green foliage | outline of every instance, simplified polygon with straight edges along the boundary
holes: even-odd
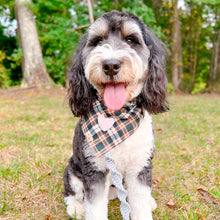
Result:
[[[204,91],[205,87],[206,89],[207,83],[204,82],[202,78],[200,78],[196,80],[198,81],[196,82],[192,91],[191,94],[196,94],[201,92]]]
[[[21,64],[23,56],[23,52],[21,48],[15,48],[10,56],[7,57],[10,63],[10,70],[11,70],[10,74],[10,78],[12,81],[12,85],[19,85],[21,83],[22,77]]]
[[[73,30],[73,24],[77,25],[76,22],[76,18],[71,14],[70,9],[74,9],[74,2],[69,0],[65,1],[58,0],[50,1],[44,0],[34,1],[34,4],[30,6],[34,13],[36,17],[36,22],[38,27],[39,33],[39,37],[41,45],[43,52],[44,58],[47,68],[49,74],[54,81],[56,83],[64,85],[65,83],[66,68],[68,64],[68,58],[75,48],[78,43],[78,41],[80,34]],[[84,17],[82,23],[85,23],[85,18]]]
[[[48,72],[55,83],[64,85],[66,74],[73,62],[73,55],[80,38],[85,32],[90,23],[86,1],[58,0],[49,1],[47,0],[33,0],[33,4],[29,5],[34,14],[37,25],[39,36],[44,58]],[[182,50],[183,64],[183,73],[181,85],[181,89],[185,92],[194,93],[202,91],[209,79],[209,72],[211,56],[211,46],[215,39],[215,31],[219,29],[219,24],[217,20],[217,8],[220,0],[193,0],[189,1],[185,0],[185,8],[179,8],[179,13],[181,25]],[[170,47],[172,42],[170,41],[172,26],[173,10],[171,1],[163,0],[159,1],[147,0],[126,0],[116,1],[100,0],[98,1],[93,1],[93,11],[95,19],[104,13],[115,9],[121,11],[129,12],[134,14],[141,18],[148,27],[166,44],[169,56],[170,54]],[[0,25],[0,49],[4,55],[1,64],[4,68],[4,74],[1,72],[1,81],[7,81],[5,87],[19,84],[22,78],[21,69],[22,50],[18,50],[17,37],[7,37],[3,35],[4,27]],[[14,1],[10,0],[9,1],[1,0],[1,5],[5,8],[0,8],[0,15],[6,7],[10,9],[10,20],[14,19]],[[170,57],[168,57],[167,71],[169,80],[171,81],[171,66]],[[196,70],[195,74],[192,74],[192,69],[194,62],[196,51],[197,53]],[[197,38],[199,31],[199,27],[201,28],[198,41]],[[160,2],[160,7],[157,6],[155,2]],[[2,82],[0,86],[4,86]],[[172,87],[170,83],[169,89]]]
[[[194,2],[199,3],[201,2],[205,4],[216,5],[220,4],[220,0],[193,0]]]
[[[113,10],[120,10],[120,12],[123,6],[122,6],[124,3],[124,1],[120,1],[120,4],[117,4],[113,1],[103,0],[101,0],[96,2],[98,3],[93,6],[93,10],[94,18],[96,19],[104,13],[109,12]]]
[[[0,88],[7,88],[7,87],[16,85],[20,83],[22,77],[21,70],[21,64],[22,52],[20,49],[16,49],[17,47],[16,37],[5,36],[3,33],[5,28],[1,24],[0,26],[0,73]]]
[[[9,70],[5,68],[5,67],[2,62],[5,58],[6,56],[4,52],[0,50],[0,88],[8,88],[10,86],[11,82],[9,76]]]
[[[139,17],[148,27],[152,29],[155,34],[162,40],[165,40],[166,37],[165,36],[162,32],[161,26],[156,23],[156,21],[153,9],[149,7],[141,0],[133,0],[132,2],[128,1],[124,1],[126,6],[122,8],[123,11],[132,13],[133,14]]]
[[[23,55],[22,49],[14,49],[11,55],[7,57],[6,53],[0,50],[0,88],[7,88],[11,86],[19,85],[21,82],[22,78],[22,74],[20,69],[21,67],[21,62]],[[8,65],[8,69],[7,67]]]
[[[173,87],[172,83],[168,83],[167,90],[167,91],[169,94],[173,93]]]
[[[207,84],[208,79],[209,75],[209,68],[210,66],[211,50],[206,46],[212,42],[211,37],[212,39],[213,30],[212,23],[208,23],[207,17],[210,15],[211,8],[204,4],[195,1],[193,2],[188,2],[187,8],[190,12],[189,16],[185,11],[181,11],[180,17],[182,24],[182,32],[181,30],[182,38],[182,43],[183,45],[182,50],[183,60],[184,74],[182,82],[183,90],[189,92],[193,94],[203,91]],[[194,65],[196,65],[195,79],[193,80],[192,74],[192,70]],[[197,53],[197,59],[195,62],[195,53]],[[197,43],[197,49],[195,48]],[[199,39],[197,39],[199,34]],[[199,32],[199,28],[201,29]]]
[[[209,72],[211,56],[211,45],[213,44],[214,34],[214,30],[216,30],[217,22],[215,19],[216,7],[219,1],[215,1],[201,0],[203,1],[193,0],[189,1],[185,0],[184,2],[185,6],[183,8],[179,8],[178,11],[181,24],[182,55],[183,73],[181,80],[181,90],[190,93],[194,92],[202,91],[205,84],[207,85],[209,78]],[[172,43],[171,41],[173,16],[173,12],[172,1],[162,0],[160,5],[162,7],[156,7],[155,1],[151,0],[145,2],[148,6],[154,9],[157,25],[161,27],[162,31],[165,36],[164,41],[168,48],[168,54],[171,55],[170,47]],[[171,69],[172,69],[170,56],[167,61],[167,71],[170,82],[171,80]],[[195,73],[193,73],[193,68],[195,69]]]
[[[3,59],[1,60],[1,64],[4,66],[5,70],[1,75],[5,75],[2,79],[6,80],[5,83],[0,83],[0,87],[7,87],[16,85],[20,84],[22,78],[21,63],[21,57],[22,56],[18,55],[20,57],[16,59],[17,53],[21,53],[21,50],[17,50],[18,46],[17,40],[19,40],[14,36],[8,36],[4,35],[4,31],[6,30],[7,26],[7,22],[11,22],[14,18],[13,7],[13,1],[8,1],[7,5],[3,5],[4,8],[0,8],[0,15],[3,21],[1,21],[0,26],[0,49],[5,55]],[[10,23],[9,26],[11,25]]]

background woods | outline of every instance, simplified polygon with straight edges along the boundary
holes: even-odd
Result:
[[[58,0],[51,1],[45,0],[21,0],[11,1],[0,0],[0,87],[5,88],[16,85],[29,86],[47,84],[53,82],[58,84],[65,85],[66,81],[66,76],[73,61],[73,55],[79,39],[81,35],[85,32],[90,23],[87,1],[74,0],[68,0],[64,1]],[[103,13],[114,9],[131,12],[142,18],[142,19],[166,45],[168,53],[168,62],[167,71],[169,79],[169,92],[173,91],[177,92],[181,91],[194,94],[200,92],[220,92],[220,12],[220,0],[139,0],[127,1],[129,0],[111,1],[103,0],[97,1],[91,0],[94,17],[95,19]]]

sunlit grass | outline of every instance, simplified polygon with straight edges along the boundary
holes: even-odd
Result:
[[[216,219],[220,218],[219,200],[216,195],[219,191],[220,177],[219,179],[220,165],[219,161],[220,151],[220,97],[204,96],[172,96],[170,99],[170,106],[171,110],[167,113],[160,115],[154,117],[154,122],[156,137],[156,151],[154,161],[154,171],[153,169],[154,178],[160,177],[161,182],[154,181],[153,191],[159,207],[155,212],[155,219]],[[197,189],[201,188],[208,192],[206,196],[202,196]],[[167,204],[170,199],[174,200],[175,206],[169,207]],[[219,204],[214,204],[216,199]],[[210,195],[214,195],[214,198]]]
[[[0,191],[0,219],[68,219],[63,201],[62,193],[63,189],[62,176],[65,167],[72,152],[72,138],[77,119],[72,116],[65,99],[66,91],[61,88],[46,90],[30,90],[2,93],[0,97]],[[220,96],[169,96],[171,111],[160,115],[153,116],[156,142],[156,150],[153,162],[153,195],[159,207],[154,212],[154,219],[216,219],[220,218],[220,139]],[[119,204],[117,200],[110,203],[109,210],[109,220],[122,220],[119,211]],[[205,194],[200,193],[199,189],[204,190]],[[172,205],[168,205],[170,200],[174,201]]]

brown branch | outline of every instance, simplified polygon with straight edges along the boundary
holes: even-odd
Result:
[[[92,5],[91,0],[87,0],[88,4],[89,16],[91,25],[94,21],[94,19]]]
[[[89,27],[91,25],[89,24],[84,24],[86,25],[79,26],[73,29],[74,30],[78,30]]]
[[[75,28],[71,29],[66,30],[69,32],[76,31],[81,29],[86,28],[90,26],[90,24],[86,24],[86,25],[79,26]]]

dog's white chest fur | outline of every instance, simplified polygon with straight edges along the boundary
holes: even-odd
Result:
[[[120,144],[114,149],[110,152],[113,158],[115,159],[118,171],[123,173],[135,168],[136,170],[139,169],[141,170],[143,167],[143,165],[147,165],[147,161],[152,154],[152,153],[154,146],[153,130],[152,125],[152,120],[150,115],[146,112],[145,111],[145,116],[140,125],[134,133],[128,138]]]

